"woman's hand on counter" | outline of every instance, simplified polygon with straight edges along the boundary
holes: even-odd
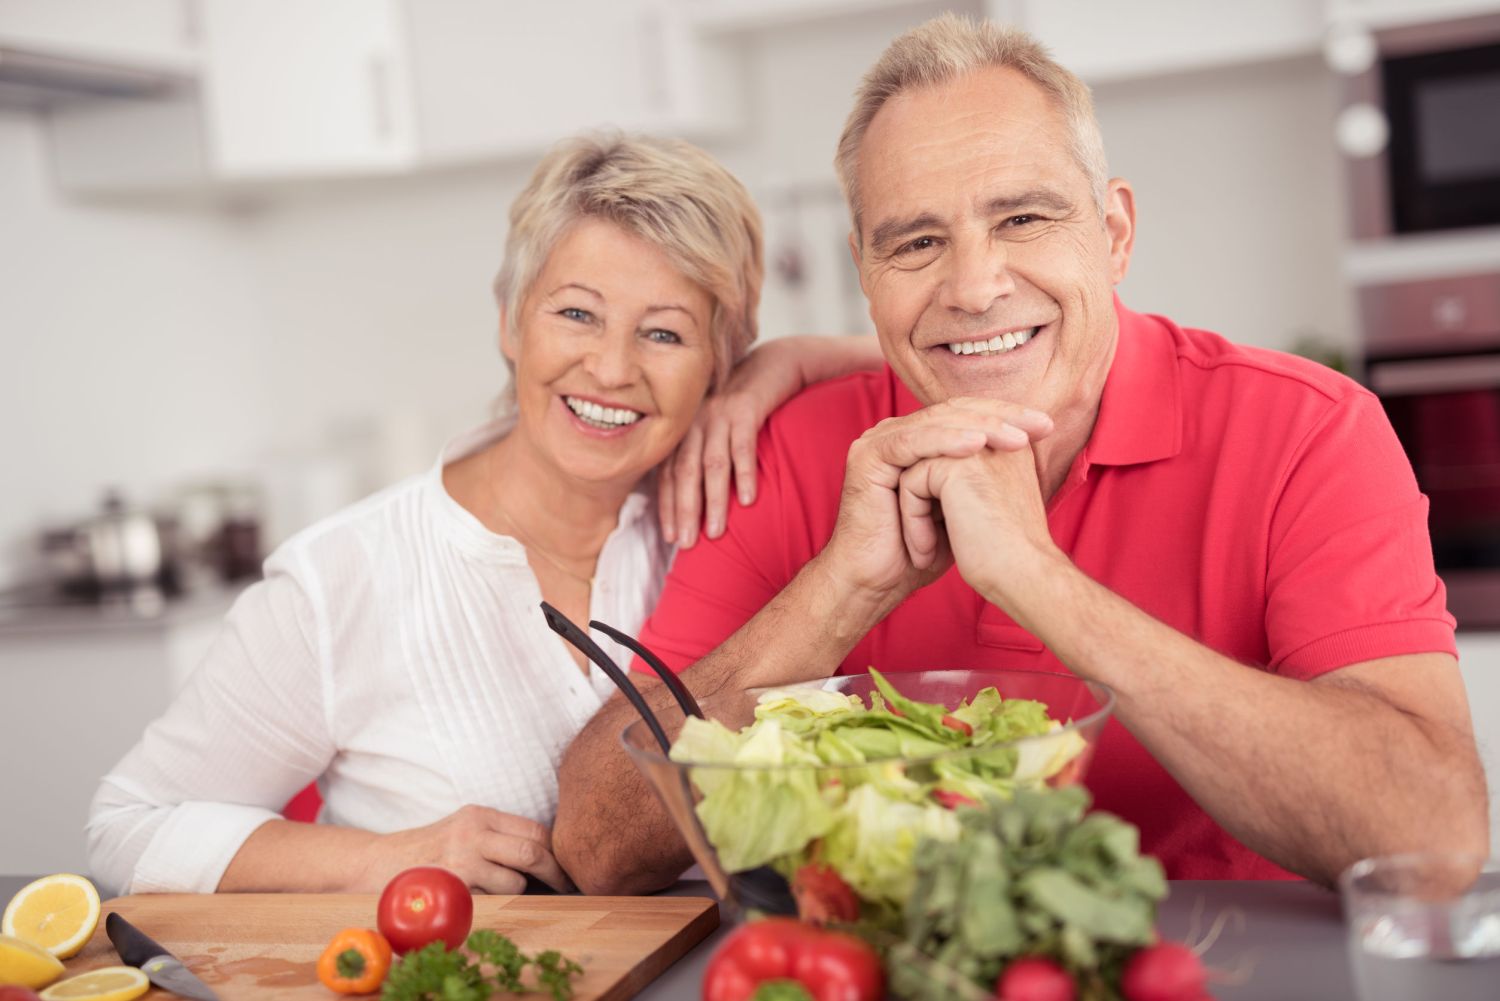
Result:
[[[391,878],[412,866],[431,865],[450,870],[474,890],[495,894],[518,894],[524,892],[527,873],[562,893],[573,890],[573,884],[552,855],[550,829],[527,818],[476,805],[467,805],[433,824],[379,836],[366,848],[365,861],[355,892],[380,892]]]

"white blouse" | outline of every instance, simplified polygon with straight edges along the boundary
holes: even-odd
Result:
[[[114,892],[212,892],[244,840],[314,778],[324,799],[321,821],[383,833],[432,823],[467,804],[481,804],[551,825],[558,800],[556,769],[566,746],[614,690],[609,678],[592,665],[586,677],[542,618],[540,589],[518,540],[491,532],[449,496],[442,483],[443,466],[503,436],[509,423],[492,423],[452,440],[429,471],[393,486],[297,534],[266,560],[266,577],[238,598],[211,650],[176,700],[104,779],[92,803],[87,828],[91,874]],[[640,488],[627,499],[599,557],[589,615],[634,635],[657,599],[672,551],[661,539],[649,491]],[[596,632],[592,638],[627,669],[630,652]]]

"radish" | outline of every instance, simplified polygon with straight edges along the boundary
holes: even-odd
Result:
[[[1185,945],[1174,942],[1162,942],[1137,951],[1126,964],[1121,979],[1121,992],[1127,1001],[1197,1001],[1207,995],[1207,974],[1196,953]]]
[[[1041,957],[1026,957],[1013,962],[1006,967],[996,984],[995,994],[999,1001],[1074,1001],[1075,992],[1073,980],[1064,969],[1052,960]]]

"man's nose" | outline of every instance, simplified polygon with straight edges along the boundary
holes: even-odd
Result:
[[[950,268],[944,284],[942,304],[966,313],[978,315],[985,313],[993,306],[996,300],[1013,292],[1016,286],[1008,268],[1008,257],[1004,243],[974,240],[958,242],[950,257]]]
[[[601,337],[593,344],[584,361],[585,370],[603,387],[617,387],[631,384],[639,376],[639,366],[636,353],[637,345],[633,330],[623,330],[607,329]]]

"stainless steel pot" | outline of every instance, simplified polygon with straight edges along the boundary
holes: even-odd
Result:
[[[43,548],[54,579],[65,586],[91,588],[107,591],[123,590],[160,585],[168,567],[162,531],[153,517],[143,510],[128,507],[117,492],[107,494],[101,513],[70,528],[51,532],[44,538]]]

